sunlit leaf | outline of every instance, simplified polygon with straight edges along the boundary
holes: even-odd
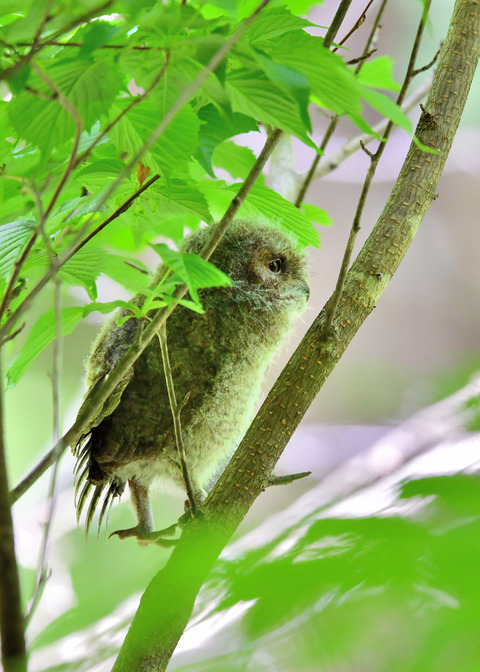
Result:
[[[152,246],[161,257],[163,261],[188,287],[192,299],[199,304],[198,289],[202,288],[222,286],[227,286],[231,284],[230,278],[219,269],[209,262],[204,260],[196,255],[177,252],[173,250],[164,244],[157,244]]]

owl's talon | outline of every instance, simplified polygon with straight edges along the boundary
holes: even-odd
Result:
[[[124,539],[130,537],[136,537],[139,545],[146,546],[151,543],[165,547],[170,547],[175,545],[177,541],[176,539],[164,539],[165,536],[173,536],[176,532],[177,524],[174,524],[166,528],[156,531],[151,531],[144,525],[140,525],[130,528],[121,530],[117,530],[111,533],[108,538],[110,539],[112,536],[117,535],[119,539]]]

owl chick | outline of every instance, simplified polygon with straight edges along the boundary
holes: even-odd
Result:
[[[196,500],[202,501],[239,443],[252,420],[266,370],[283,339],[305,307],[309,294],[305,256],[288,236],[272,226],[237,219],[232,224],[211,258],[212,262],[229,276],[232,282],[230,286],[204,289],[199,292],[205,313],[199,314],[179,305],[167,320],[167,342],[177,400],[188,399],[182,410],[181,419],[188,468]],[[115,392],[110,396],[100,414],[76,448],[77,514],[78,519],[89,495],[93,491],[86,516],[87,533],[100,500],[103,495],[99,526],[114,496],[121,495],[128,482],[139,523],[134,528],[116,531],[119,537],[135,536],[140,540],[152,536],[152,520],[148,492],[153,481],[186,491],[176,445],[159,343],[155,338],[146,348]],[[87,392],[84,404],[136,338],[138,323],[133,317],[118,327],[115,315],[105,326],[93,347],[87,366]],[[186,238],[180,251],[197,254],[210,235],[210,229],[201,229]]]

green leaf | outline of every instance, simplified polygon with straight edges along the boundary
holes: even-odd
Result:
[[[324,106],[337,114],[360,115],[362,110],[360,87],[353,73],[345,64],[342,58],[323,47],[323,41],[319,38],[309,35],[302,31],[297,31],[288,34],[276,40],[271,49],[270,54],[275,61],[290,67],[306,76],[310,85],[311,93],[321,101]]]
[[[206,200],[203,194],[195,187],[181,180],[174,179],[169,183],[169,188],[165,187],[160,188],[151,196],[159,201],[159,206],[162,216],[175,215],[198,215],[205,223],[211,223],[212,217]]]
[[[308,79],[301,73],[286,65],[281,65],[276,63],[266,56],[262,54],[256,54],[256,61],[271,81],[289,94],[297,102],[302,120],[308,132],[311,132],[311,124],[308,109],[310,95],[310,91]]]
[[[322,226],[332,226],[333,222],[326,210],[322,209],[315,205],[311,204],[302,203],[302,209],[306,215],[311,221],[316,223]]]
[[[17,356],[10,362],[7,372],[7,389],[13,388],[18,382],[36,358],[56,337],[56,312],[52,309],[41,316],[33,326],[23,346]],[[106,303],[93,303],[83,307],[73,307],[62,309],[60,313],[60,333],[62,338],[72,333],[82,319],[93,312],[109,313],[119,307],[128,308],[130,304],[123,301],[114,301]]]
[[[261,122],[281,129],[296,136],[309,146],[316,149],[315,143],[307,136],[308,128],[303,121],[298,103],[279,88],[275,86],[269,78],[261,71],[252,71],[244,69],[235,72],[227,77],[227,87],[231,93],[232,107],[235,111],[248,115]]]
[[[88,131],[101,116],[107,114],[119,89],[124,84],[111,59],[104,59],[97,61],[88,61],[77,59],[70,59],[56,63],[46,71],[46,75],[52,80],[80,115],[84,130]],[[8,111],[10,122],[20,136],[40,148],[47,157],[53,148],[61,145],[74,136],[75,126],[72,116],[57,100],[46,100],[26,91],[14,98],[9,105]],[[52,97],[55,93],[36,75],[32,75],[29,81],[30,87]]]
[[[56,319],[54,310],[50,310],[39,318],[28,335],[24,345],[17,356],[13,359],[8,368],[7,373],[7,389],[14,387],[31,364],[45,347],[46,347],[52,342],[56,335]],[[62,337],[66,336],[72,332],[78,324],[82,318],[83,312],[83,308],[79,307],[74,307],[61,310],[60,331]]]
[[[67,284],[77,286],[81,286],[85,288],[90,299],[94,300],[97,296],[96,286],[95,282],[102,270],[106,255],[104,251],[89,246],[81,249],[59,270],[59,277]]]
[[[269,40],[273,40],[288,32],[315,25],[307,20],[291,14],[288,10],[283,7],[276,7],[262,12],[257,17],[248,32],[248,36],[250,43],[261,48],[262,41]]]
[[[0,276],[7,280],[10,276],[15,263],[33,232],[34,228],[34,221],[30,220],[21,220],[0,225]]]
[[[394,91],[399,91],[402,87],[394,80],[393,73],[393,60],[388,56],[381,56],[364,62],[360,71],[357,76],[357,81],[361,84],[368,87],[384,89]]]
[[[198,141],[199,120],[189,105],[185,105],[177,114],[151,149],[143,155],[142,162],[156,172],[164,172],[168,174],[179,172],[185,168],[196,148]],[[109,136],[120,154],[125,152],[131,160],[138,152],[160,123],[161,119],[158,108],[148,101],[144,101],[128,112],[110,131]],[[131,103],[131,97],[116,103],[112,108],[112,113],[115,117]]]
[[[174,251],[164,244],[156,244],[152,246],[157,252],[167,266],[178,276],[181,281],[187,285],[192,298],[197,304],[200,303],[197,290],[201,288],[224,286],[230,285],[231,281],[229,277],[219,269],[209,262],[194,254],[182,253]]]
[[[286,231],[294,235],[301,247],[309,246],[320,247],[320,238],[319,234],[304,213],[277,193],[267,187],[255,185],[250,192],[238,215],[250,217],[263,217],[271,223],[278,225]]]
[[[312,246],[320,248],[320,236],[311,222],[304,213],[277,193],[267,187],[255,185],[240,208],[238,216],[256,221],[265,222],[279,227],[294,237],[300,247]],[[220,216],[227,208],[232,198],[238,191],[240,184],[226,185],[221,180],[214,183],[206,183],[202,185],[201,189],[205,195],[215,216]]]
[[[199,162],[210,175],[214,177],[212,166],[212,154],[216,147],[225,140],[235,135],[258,130],[257,125],[254,120],[249,117],[242,114],[225,112],[222,115],[212,104],[202,107],[198,114],[201,124],[199,132],[199,145],[195,155]]]
[[[215,167],[224,169],[235,179],[245,179],[252,168],[256,160],[256,156],[250,148],[238,145],[231,141],[224,141],[214,151],[212,157],[212,163]],[[261,174],[256,184],[262,184],[265,178]]]

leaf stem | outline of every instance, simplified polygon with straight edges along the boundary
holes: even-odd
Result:
[[[175,439],[188,500],[192,515],[195,515],[197,508],[197,501],[193,487],[188,467],[187,460],[183,438],[181,420],[181,411],[187,400],[189,395],[188,395],[179,406],[177,403],[168,349],[167,339],[166,322],[158,329],[158,336],[161,352],[167,390],[172,416],[174,428]]]

